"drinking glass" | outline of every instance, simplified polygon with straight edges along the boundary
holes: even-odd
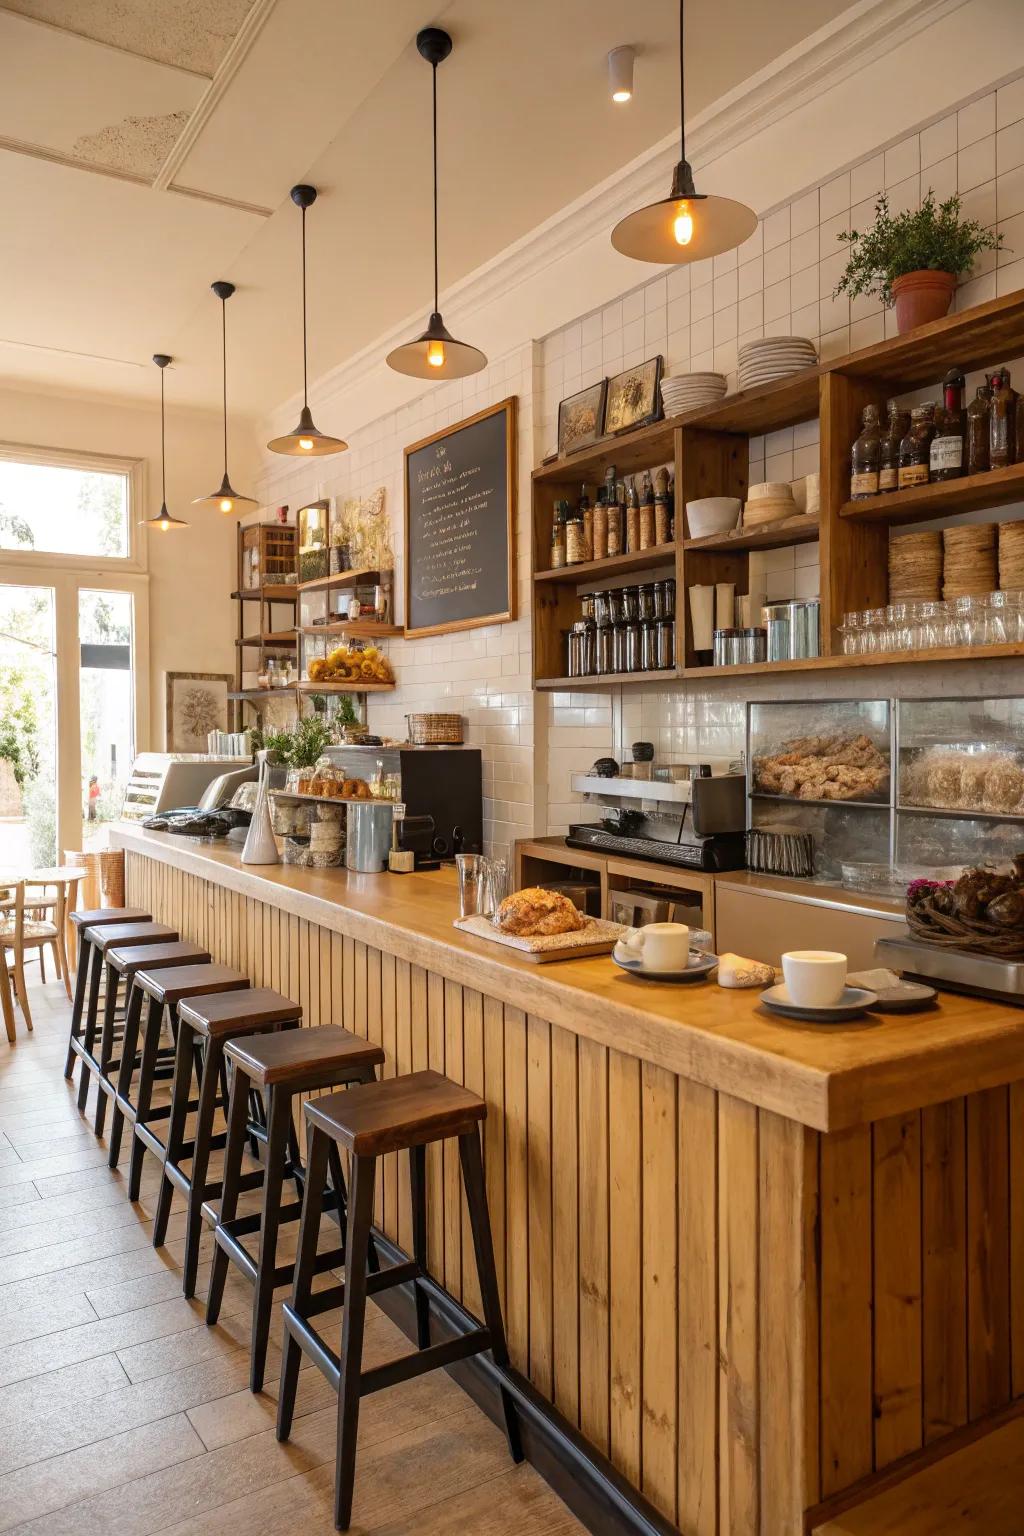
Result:
[[[489,862],[482,854],[456,854],[455,859],[458,874],[460,917],[464,918],[475,915],[487,915],[492,911]]]

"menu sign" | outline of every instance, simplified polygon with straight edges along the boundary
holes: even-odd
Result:
[[[412,637],[507,621],[515,617],[516,401],[514,396],[405,450],[405,632]]]

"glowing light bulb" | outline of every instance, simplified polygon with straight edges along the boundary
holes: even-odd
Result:
[[[428,343],[427,356],[427,361],[430,366],[437,368],[443,367],[446,359],[444,346],[443,342],[435,340]]]
[[[682,202],[679,206],[673,226],[674,237],[677,243],[682,246],[688,245],[692,239],[694,230],[693,219],[686,204]]]
[[[631,100],[632,92],[626,89],[621,89],[613,92],[612,97],[613,102],[619,103],[623,103]]]
[[[222,498],[219,504],[220,511],[223,513],[230,513],[233,509],[233,503],[231,499],[227,498]]]
[[[169,530],[170,525],[168,519],[161,519],[159,523],[160,530],[165,533]]]
[[[314,443],[312,439],[307,437],[299,437],[299,448],[305,451],[310,451],[314,448]]]

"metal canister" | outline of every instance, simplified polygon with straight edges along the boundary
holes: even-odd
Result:
[[[391,801],[366,800],[348,802],[346,809],[346,835],[345,864],[348,869],[364,872],[381,872],[387,869],[392,837],[393,806]]]
[[[765,628],[756,627],[737,630],[737,653],[735,659],[740,664],[763,662],[767,659],[767,634]]]
[[[787,602],[767,605],[762,608],[762,621],[767,631],[767,660],[772,661],[782,661],[790,658],[790,623],[792,603]]]
[[[790,640],[789,656],[794,659],[816,657],[820,655],[820,600],[795,601],[789,604],[789,618]]]
[[[674,665],[675,637],[675,620],[666,616],[656,621],[656,665],[659,670],[671,669]]]
[[[735,664],[739,660],[738,649],[738,639],[741,632],[733,628],[714,630],[713,639],[713,665],[722,666]]]

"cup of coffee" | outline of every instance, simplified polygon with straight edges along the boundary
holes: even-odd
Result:
[[[830,951],[805,950],[785,952],[781,957],[785,983],[791,999],[796,1005],[811,1008],[828,1008],[838,1003],[846,984],[848,962],[845,954]]]
[[[660,972],[679,971],[686,968],[689,960],[690,940],[690,930],[686,925],[672,922],[654,922],[634,931],[627,939],[627,947],[631,955],[640,959],[644,969]]]

